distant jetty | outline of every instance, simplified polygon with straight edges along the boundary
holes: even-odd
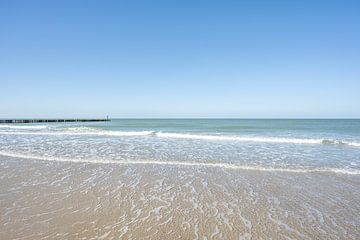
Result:
[[[110,121],[110,119],[109,118],[105,118],[103,119],[0,119],[0,123],[40,123],[65,122],[101,122]]]

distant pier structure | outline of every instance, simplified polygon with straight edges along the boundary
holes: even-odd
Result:
[[[110,121],[110,120],[107,115],[107,118],[101,119],[0,119],[0,123],[48,123],[65,122],[101,122]]]

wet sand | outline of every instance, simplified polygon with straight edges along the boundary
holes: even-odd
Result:
[[[97,164],[47,161],[41,161],[0,156],[0,239],[360,239],[360,176],[324,173],[267,172],[250,170],[236,170],[213,167],[157,165],[146,164],[140,165]]]

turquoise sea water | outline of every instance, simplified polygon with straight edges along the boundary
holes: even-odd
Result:
[[[315,171],[334,172],[340,174],[360,174],[360,120],[322,119],[302,120],[284,119],[134,119],[115,119],[109,122],[85,123],[14,124],[0,124],[0,155],[15,156],[26,158],[60,161],[78,161],[104,163],[159,164],[184,165],[247,169],[266,171],[285,171],[304,172]]]

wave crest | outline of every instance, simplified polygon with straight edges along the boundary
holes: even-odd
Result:
[[[100,131],[63,131],[43,132],[0,132],[0,134],[7,135],[35,135],[56,136],[70,136],[77,135],[81,136],[85,135],[94,136],[149,136],[154,134],[154,131],[102,131],[98,130]]]
[[[149,130],[139,131],[125,131],[105,130],[88,127],[72,127],[65,130],[45,131],[0,131],[0,134],[5,135],[44,135],[49,136],[70,135],[109,136],[118,137],[145,136],[151,136],[160,138],[183,139],[213,141],[228,141],[247,142],[291,144],[317,144],[330,145],[345,146],[360,147],[360,143],[358,142],[332,139],[312,138],[294,138],[278,137],[256,136],[223,135],[207,135],[186,133],[158,132]],[[10,127],[24,130],[27,129],[40,129],[47,128],[47,126],[14,126],[2,125],[3,128]]]
[[[256,142],[269,143],[278,143],[301,144],[314,144],[337,145],[344,145],[355,146],[360,147],[360,143],[328,139],[315,139],[311,138],[307,139],[295,138],[290,138],[268,137],[257,137],[235,136],[213,135],[204,135],[194,134],[172,133],[158,132],[154,135],[158,136],[156,137],[167,138],[188,139],[203,140],[228,141]]]
[[[0,128],[15,129],[25,129],[29,130],[34,129],[45,129],[48,127],[44,125],[34,126],[24,126],[8,125],[0,125]]]

